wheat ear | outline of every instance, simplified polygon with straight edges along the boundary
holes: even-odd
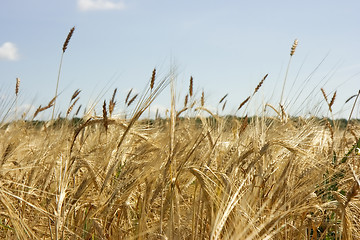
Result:
[[[152,92],[154,87],[156,75],[156,68],[154,68],[152,74],[152,76],[150,82],[150,95]],[[150,107],[152,106],[149,106],[148,113],[148,117],[150,120],[151,109]]]
[[[332,113],[332,107],[334,103],[336,97],[336,93],[338,92],[335,91],[331,100],[329,104],[329,108]]]
[[[35,112],[33,116],[34,119],[37,115],[37,114],[50,108],[53,107],[54,103],[55,103],[56,97],[54,97],[48,104],[47,106],[43,107],[41,107],[41,104]]]
[[[15,94],[16,96],[16,101],[15,105],[16,103],[15,112],[15,118],[17,115],[18,99],[19,88],[20,84],[20,79],[18,78],[16,78]]]
[[[127,105],[128,107],[134,102],[138,95],[137,93],[135,96],[130,99]]]
[[[73,94],[70,100],[70,103],[72,101],[80,94],[81,90],[79,89],[77,89]]]
[[[193,78],[191,75],[190,79],[189,88],[189,93],[190,99],[193,95]]]
[[[328,101],[328,99],[324,89],[322,88],[321,87],[321,91],[323,95],[325,100],[327,103],[328,104],[329,104]]]
[[[223,105],[222,108],[222,110],[223,112],[227,103],[227,100],[226,100]]]
[[[18,96],[20,83],[20,79],[18,78],[16,78],[16,83],[15,92],[16,96]]]
[[[328,105],[328,107],[331,114],[332,112],[332,107],[334,103],[336,96],[336,90],[333,95],[333,96],[330,101],[329,103],[328,98],[326,94],[324,89],[322,88],[321,87],[321,91],[325,100]]]
[[[255,89],[253,93],[253,95],[259,90],[264,82],[268,75],[267,73],[259,83]]]
[[[115,97],[117,92],[117,88],[116,87],[113,93],[112,97],[109,103],[109,113],[110,117],[111,117],[114,110],[116,104]]]
[[[106,106],[106,100],[104,100],[103,107],[103,122],[105,129],[106,133],[108,129],[108,120]]]
[[[293,44],[291,48],[290,56],[293,56],[295,52],[296,48],[298,44],[298,40],[296,39],[295,39]]]
[[[186,107],[188,103],[188,93],[185,97],[184,102],[184,107]]]
[[[247,114],[243,120],[242,119],[242,124],[239,131],[238,135],[240,138],[240,136],[244,131],[248,125],[248,117]]]
[[[204,93],[204,91],[202,91],[201,100],[201,106],[203,107],[205,102]]]
[[[229,94],[226,94],[220,99],[219,104],[221,104],[223,102],[228,95]]]
[[[75,113],[75,116],[77,116],[82,106],[83,105],[80,105]]]
[[[154,88],[156,73],[156,68],[153,69],[151,80],[150,83],[150,89],[152,90]]]
[[[133,89],[130,89],[127,95],[125,100],[125,104],[127,104],[130,96],[131,94]]]
[[[237,110],[239,110],[249,101],[250,97],[249,95],[239,106]]]
[[[64,43],[63,46],[62,51],[63,49],[63,52],[64,54],[68,46],[70,40],[74,32],[75,28],[74,26],[73,28],[70,29],[72,30],[70,30]]]
[[[71,104],[66,113],[66,117],[68,117],[70,113],[73,109],[73,108],[79,99],[79,97],[75,99],[75,101]]]

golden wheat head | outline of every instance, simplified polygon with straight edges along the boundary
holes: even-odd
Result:
[[[130,96],[132,92],[133,89],[130,89],[125,99],[125,104],[127,104]]]
[[[296,48],[298,44],[298,40],[296,39],[295,39],[293,44],[291,48],[290,56],[293,56],[295,52]]]
[[[117,90],[117,89],[116,87],[113,93],[112,97],[109,103],[109,111],[110,117],[111,117],[114,110],[114,108],[116,104],[115,98]]]
[[[221,104],[223,102],[228,95],[229,94],[226,94],[220,99],[219,104]]]
[[[16,83],[15,92],[16,96],[17,96],[19,92],[20,80],[19,78],[16,78]]]
[[[204,91],[202,91],[201,100],[201,106],[203,107],[205,102],[204,93]]]
[[[186,107],[188,103],[188,93],[185,97],[184,102],[184,107]]]
[[[108,128],[108,120],[106,106],[106,100],[104,100],[103,107],[103,122],[105,129],[106,132]]]
[[[70,30],[64,43],[63,46],[62,51],[63,49],[63,53],[65,52],[68,46],[70,40],[74,32],[75,28],[74,26],[73,28],[70,29],[72,30]]]
[[[134,102],[138,95],[137,93],[135,96],[130,99],[127,105],[128,106],[129,106]]]
[[[193,78],[191,75],[190,79],[189,90],[189,96],[192,97],[193,93]]]
[[[267,73],[259,83],[255,89],[253,93],[254,94],[259,90],[264,82],[268,75]]]
[[[156,73],[156,68],[153,69],[155,70],[153,70],[150,84],[150,89],[152,90],[154,88]]]
[[[250,97],[249,95],[239,106],[237,110],[239,110],[249,101]]]

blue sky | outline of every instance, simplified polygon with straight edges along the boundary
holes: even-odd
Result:
[[[117,100],[118,104],[117,111],[121,113],[127,92],[132,88],[137,92],[142,92],[148,81],[155,66],[159,75],[167,75],[171,66],[176,66],[177,110],[182,107],[190,76],[194,76],[194,85],[198,99],[204,89],[207,108],[214,110],[222,108],[217,104],[221,97],[228,93],[228,102],[224,113],[234,113],[239,104],[250,94],[265,74],[269,74],[261,89],[252,100],[246,112],[241,112],[237,115],[259,113],[263,104],[268,103],[278,106],[291,46],[295,38],[300,42],[292,59],[285,89],[285,103],[290,103],[287,111],[292,114],[317,114],[321,116],[329,115],[320,90],[322,86],[330,97],[336,89],[337,95],[333,109],[336,117],[347,117],[351,108],[351,103],[344,104],[345,100],[360,89],[360,33],[359,29],[360,17],[360,2],[356,0],[344,1],[324,0],[314,1],[208,1],[122,0],[68,0],[56,1],[34,0],[0,1],[0,93],[1,105],[14,99],[14,87],[17,76],[21,79],[19,102],[19,110],[31,106],[46,105],[54,95],[63,42],[72,26],[76,29],[64,56],[60,81],[57,113],[66,111],[70,97],[77,88],[82,89],[80,103],[86,105],[100,96],[99,110],[103,99],[109,100],[114,88],[118,88]],[[168,87],[158,98],[152,107],[152,111],[158,108],[163,112],[170,107],[170,91]],[[359,117],[359,109],[356,109],[355,117]]]

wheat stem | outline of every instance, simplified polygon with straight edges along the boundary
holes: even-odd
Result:
[[[18,96],[20,83],[20,79],[18,78],[16,78],[15,94],[16,99],[15,112],[15,119],[17,116],[18,100]]]
[[[55,119],[54,118],[56,103],[56,99],[58,94],[58,90],[60,77],[61,69],[62,65],[63,57],[68,45],[71,38],[74,32],[75,28],[76,27],[73,27],[68,34],[66,39],[63,45],[61,57],[60,61],[58,74],[56,87],[55,94],[55,100],[54,102],[52,115],[51,120]]]
[[[61,58],[59,66],[57,81],[56,85],[55,96],[55,100],[54,102],[52,115],[51,120],[55,119],[54,118],[55,113],[56,99],[58,95],[58,89],[60,77],[61,71],[62,63],[64,52],[61,54]]]
[[[286,72],[282,88],[281,96],[280,100],[280,104],[283,105],[283,96],[284,92],[287,79],[288,74],[291,61],[293,55],[294,55],[296,48],[298,44],[298,40],[296,39],[295,39],[291,49],[290,56],[288,64],[286,71]]]

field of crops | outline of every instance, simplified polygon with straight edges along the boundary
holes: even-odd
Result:
[[[269,105],[263,106],[273,110],[274,116],[259,115],[250,117],[220,116],[206,108],[204,93],[197,97],[193,94],[193,79],[191,78],[188,92],[180,109],[175,108],[174,95],[168,117],[149,119],[145,118],[153,101],[167,85],[174,91],[170,76],[158,81],[155,68],[148,89],[142,96],[128,94],[125,101],[127,106],[134,105],[134,111],[128,113],[127,118],[112,116],[116,105],[116,89],[111,100],[102,104],[102,113],[95,115],[92,110],[80,118],[69,117],[77,101],[79,92],[75,91],[65,117],[57,118],[53,114],[51,119],[44,121],[35,121],[38,113],[55,109],[57,95],[44,107],[40,106],[32,116],[0,123],[0,238],[5,239],[344,239],[360,239],[360,202],[359,193],[360,155],[360,125],[356,120],[340,121],[310,117],[289,117],[280,101],[279,108]],[[238,110],[243,110],[262,85],[267,76],[265,76],[250,95],[240,104]],[[328,100],[325,90],[321,90],[331,113],[336,94]],[[291,49],[291,58],[297,45],[297,40]],[[20,82],[18,80],[15,92],[17,97]],[[218,103],[225,104],[226,94]],[[71,37],[67,38],[63,53]],[[353,99],[357,105],[357,94]],[[16,108],[16,100],[12,106]]]

